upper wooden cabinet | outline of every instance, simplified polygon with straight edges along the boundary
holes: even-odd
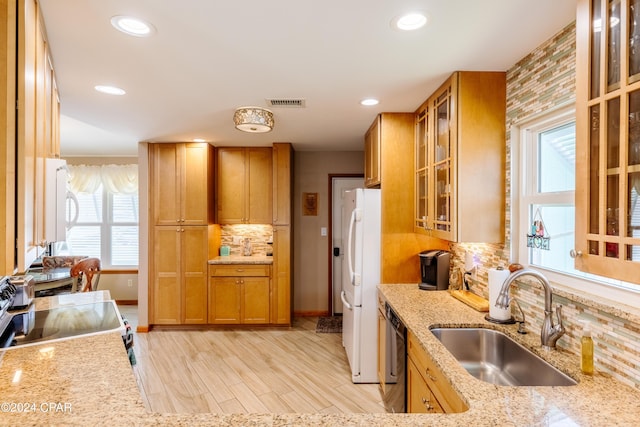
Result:
[[[6,17],[5,30],[0,33],[0,51],[4,53],[0,55],[0,202],[0,224],[14,224],[16,217],[16,112],[16,7],[15,0],[0,0],[0,15]],[[0,228],[0,275],[10,275],[14,273],[15,265],[16,238],[15,227],[9,226]]]
[[[370,188],[373,187],[379,187],[381,183],[381,174],[380,176],[381,164],[380,148],[381,140],[381,116],[378,115],[368,130],[365,135],[365,160],[364,164],[365,180],[365,186]]]
[[[640,120],[640,0],[579,0],[576,27],[576,152],[575,231],[576,269],[638,284],[640,273]]]
[[[416,112],[415,159],[415,231],[453,242],[501,242],[504,236],[505,140],[506,86],[505,72],[455,72]]]
[[[293,150],[290,143],[273,143],[273,154],[273,225],[291,225],[292,200],[291,193],[293,179],[292,175],[293,171]]]
[[[18,0],[17,5],[17,93],[17,128],[16,132],[17,146],[16,178],[17,186],[17,271],[25,271],[34,260],[43,253],[47,245],[45,233],[45,194],[47,187],[45,172],[45,158],[59,158],[59,106],[54,74],[42,16],[38,2],[34,0]]]
[[[158,143],[149,145],[150,161],[152,184],[153,220],[155,225],[206,225],[213,222],[212,208],[213,202],[212,188],[213,184],[213,149],[208,143]]]
[[[225,147],[217,149],[217,223],[224,224],[251,223],[256,224],[271,224],[273,215],[272,208],[272,148],[238,148]]]

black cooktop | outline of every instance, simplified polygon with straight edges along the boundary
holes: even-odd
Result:
[[[30,310],[12,315],[8,325],[0,336],[0,349],[2,349],[81,335],[107,331],[116,329],[122,326],[118,313],[112,301],[106,301],[87,304],[60,307],[41,311]]]

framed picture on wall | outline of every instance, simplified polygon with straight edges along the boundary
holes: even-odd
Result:
[[[302,193],[302,206],[303,216],[317,216],[318,202],[318,193]]]

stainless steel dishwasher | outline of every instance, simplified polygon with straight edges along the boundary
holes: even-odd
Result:
[[[406,412],[406,328],[398,316],[389,305],[385,302],[386,320],[386,364],[385,368],[386,372],[386,384],[383,399],[387,412],[398,413],[402,413]]]

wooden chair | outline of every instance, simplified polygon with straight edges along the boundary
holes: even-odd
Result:
[[[72,292],[85,292],[97,290],[101,269],[100,259],[96,258],[85,258],[74,265],[71,269],[70,273],[73,280]],[[95,275],[95,282],[92,282]]]
[[[78,262],[83,259],[88,258],[85,256],[42,256],[42,268],[45,270],[57,268],[69,268],[73,266]]]

